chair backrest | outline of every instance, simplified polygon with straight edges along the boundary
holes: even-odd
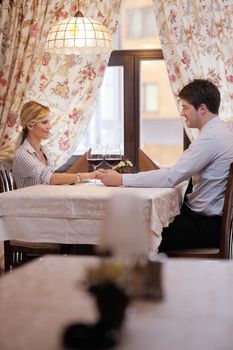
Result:
[[[230,166],[230,167],[227,185],[225,195],[222,220],[221,228],[220,243],[220,258],[223,259],[232,259],[233,257],[232,244],[232,238],[233,234],[232,230],[233,216],[233,162]]]
[[[0,192],[6,192],[10,191],[14,189],[14,183],[12,174],[12,170],[8,168],[4,168],[1,164],[0,171]]]
[[[138,151],[139,167],[139,171],[148,171],[152,170],[159,169],[159,166],[153,162],[153,160],[148,157],[140,148]]]
[[[68,173],[75,173],[84,172],[88,172],[88,168],[89,168],[88,162],[86,157],[86,153],[85,153],[79,157],[66,171]]]

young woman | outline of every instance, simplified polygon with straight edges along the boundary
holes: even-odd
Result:
[[[13,162],[13,175],[16,186],[18,188],[26,187],[39,184],[73,184],[88,179],[94,179],[97,172],[87,173],[55,173],[54,169],[54,165],[49,154],[44,146],[41,145],[41,141],[49,138],[51,126],[50,121],[50,109],[34,101],[30,101],[23,105],[20,115],[20,121],[23,129],[20,135],[16,146],[16,150]]]

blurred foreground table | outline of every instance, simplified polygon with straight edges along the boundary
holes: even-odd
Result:
[[[121,342],[115,349],[134,350],[195,350],[199,349],[224,350],[232,350],[233,338],[233,314],[232,310],[233,300],[233,263],[228,261],[213,261],[171,260],[164,262],[164,300],[155,302],[149,301],[134,301],[128,309],[122,335]],[[63,350],[62,335],[66,326],[74,322],[95,322],[97,315],[94,300],[85,290],[83,282],[87,267],[96,265],[100,260],[95,257],[82,257],[48,256],[18,268],[0,278],[0,350],[16,350],[34,349]]]

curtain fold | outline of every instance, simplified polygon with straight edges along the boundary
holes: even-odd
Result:
[[[0,159],[11,158],[16,138],[21,129],[18,123],[18,116],[23,103],[29,100],[34,100],[46,105],[51,109],[53,129],[51,137],[46,143],[54,157],[55,162],[58,167],[67,160],[76,148],[89,123],[96,105],[110,53],[96,56],[57,55],[44,52],[45,41],[49,30],[53,24],[76,13],[78,8],[78,1],[32,0],[16,0],[11,7],[9,1],[3,2],[0,15],[0,30],[3,34],[0,38],[2,45],[2,55],[0,61],[0,84],[1,88],[0,99],[0,135],[1,139],[0,146],[1,154]],[[86,0],[80,2],[80,9],[86,17],[93,17],[108,27],[110,32],[113,36],[117,27],[117,20],[120,10],[121,0],[106,0],[100,1]]]
[[[222,100],[220,110],[220,118],[225,121],[229,120],[233,120],[233,21],[233,0],[153,0],[155,15],[160,37],[161,44],[167,68],[172,90],[176,98],[180,89],[190,81],[196,78],[203,78],[208,79],[217,85],[220,90]],[[191,140],[196,133],[193,134],[190,128],[188,134]]]

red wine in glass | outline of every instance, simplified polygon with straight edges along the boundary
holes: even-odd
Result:
[[[109,144],[108,146],[107,144],[105,155],[105,161],[111,168],[118,164],[122,159],[122,155],[120,145],[118,144]]]
[[[96,148],[96,152],[95,153],[94,149],[90,149],[87,154],[86,158],[88,162],[88,164],[92,167],[94,171],[100,166],[103,161],[104,157],[102,153],[98,152]],[[100,148],[99,151],[101,151]]]
[[[105,155],[105,160],[106,162],[111,168],[118,164],[122,159],[122,156],[118,154],[107,154],[109,155]]]
[[[99,167],[103,160],[103,155],[94,154],[93,153],[89,159],[88,157],[88,162],[93,169],[96,170],[97,168],[98,167]]]

